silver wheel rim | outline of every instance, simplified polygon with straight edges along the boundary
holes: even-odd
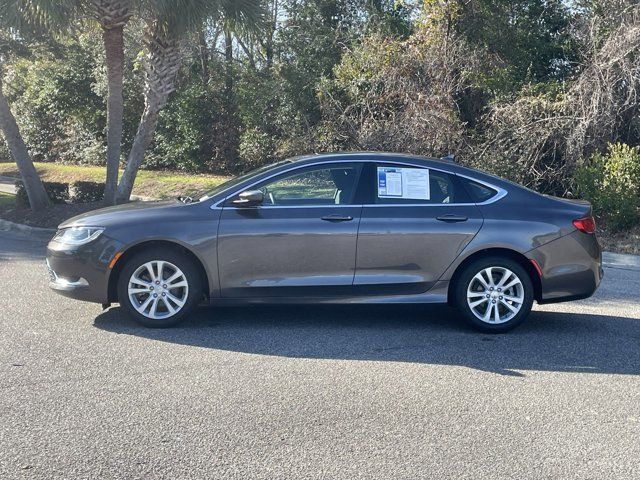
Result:
[[[128,294],[131,305],[141,314],[150,319],[164,319],[175,315],[183,308],[187,301],[189,289],[187,278],[181,270],[172,263],[160,260],[152,260],[138,267],[130,277],[128,287]]]
[[[521,309],[524,301],[524,287],[518,276],[507,268],[494,266],[483,269],[474,276],[468,285],[467,294],[467,303],[473,314],[481,321],[490,324],[499,324],[507,322],[515,317]]]

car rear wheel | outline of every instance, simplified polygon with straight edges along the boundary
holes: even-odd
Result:
[[[517,262],[508,258],[492,257],[477,260],[466,267],[458,278],[455,288],[455,303],[465,320],[473,327],[484,332],[495,333],[501,333],[513,329],[525,320],[531,311],[534,296],[533,285],[527,271]]]
[[[179,252],[167,249],[149,249],[136,254],[128,260],[120,274],[118,282],[118,296],[121,306],[139,323],[152,328],[163,328],[173,326],[179,323],[196,307],[201,295],[201,280],[197,269],[192,260]]]

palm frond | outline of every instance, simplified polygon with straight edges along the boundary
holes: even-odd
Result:
[[[250,37],[258,35],[263,32],[267,25],[267,13],[264,7],[263,2],[255,0],[221,0],[219,19],[223,21],[228,29],[229,28],[241,36]]]
[[[79,0],[60,0],[55,2],[44,0],[0,0],[0,25],[14,28],[23,33],[59,32],[67,28],[85,12],[86,2]]]
[[[248,29],[255,29],[261,27],[265,14],[261,0],[138,0],[139,15],[148,22],[156,23],[155,30],[169,36],[181,36],[200,27],[205,20],[224,21]]]

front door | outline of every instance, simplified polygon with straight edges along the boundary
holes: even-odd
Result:
[[[219,226],[218,239],[218,254],[221,295],[228,298],[245,297],[283,297],[351,294],[355,270],[357,235],[362,207],[354,201],[362,165],[357,163],[337,163],[299,168],[279,175],[249,188],[262,191],[264,199],[262,204],[246,207],[234,205],[232,196],[224,205]]]
[[[478,232],[483,221],[480,211],[470,200],[463,187],[454,174],[415,166],[371,163],[361,181],[369,184],[369,194],[367,203],[363,208],[358,240],[356,273],[354,281],[356,293],[418,294],[430,289]]]

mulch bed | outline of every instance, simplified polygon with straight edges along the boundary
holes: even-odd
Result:
[[[44,210],[38,212],[34,212],[27,208],[9,207],[0,207],[0,219],[7,220],[16,223],[24,224],[35,227],[48,228],[56,228],[61,223],[70,218],[83,213],[100,208],[104,206],[102,202],[90,202],[92,203],[68,204],[61,204],[53,205]]]

